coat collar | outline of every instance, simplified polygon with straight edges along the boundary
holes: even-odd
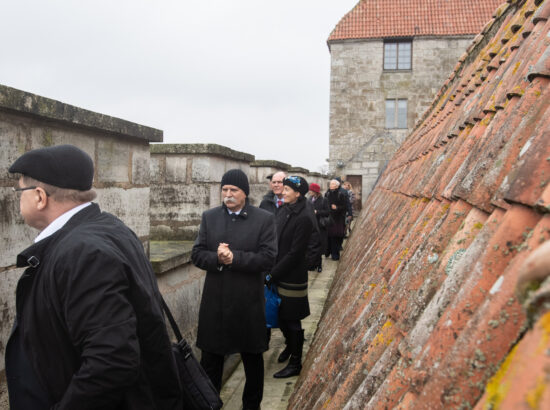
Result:
[[[17,256],[16,267],[25,267],[30,266],[36,268],[40,263],[46,253],[49,246],[57,241],[84,221],[100,214],[101,212],[99,206],[95,203],[90,204],[92,205],[86,207],[77,213],[60,229],[53,234],[35,243],[24,250]]]
[[[246,198],[245,204],[238,215],[236,216],[239,218],[246,219],[248,218],[249,206],[249,200],[250,199]],[[222,203],[222,205],[221,209],[222,209],[224,214],[229,216],[229,211],[225,203]]]

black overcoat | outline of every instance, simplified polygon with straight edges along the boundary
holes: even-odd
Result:
[[[348,204],[348,197],[338,189],[327,191],[326,198],[328,202],[330,214],[332,221],[328,228],[328,237],[338,237],[343,238],[345,234],[345,221]],[[332,205],[336,205],[336,209],[332,209]]]
[[[316,216],[319,232],[321,244],[321,248],[324,252],[327,248],[328,240],[327,226],[323,226],[318,222],[322,218],[326,218],[330,215],[329,209],[328,200],[320,194],[315,201],[312,201],[312,198],[308,198],[316,212],[315,214]]]
[[[277,261],[271,272],[274,282],[277,286],[281,302],[279,314],[282,320],[301,320],[310,314],[307,292],[308,280],[308,273],[306,259],[306,254],[313,227],[312,218],[308,211],[305,198],[301,197],[296,203],[282,207],[276,218],[278,245]]]
[[[207,270],[199,314],[197,346],[204,351],[222,355],[240,352],[259,353],[267,351],[264,290],[264,272],[270,271],[274,263],[277,252],[276,234],[273,214],[246,203],[239,216],[230,216],[225,205],[203,212],[199,233],[192,251],[192,261],[199,269]],[[218,265],[217,248],[223,242],[228,244],[233,254],[233,261],[231,266]]]
[[[22,347],[38,381],[48,396],[54,409],[171,409],[181,407],[179,381],[160,303],[160,295],[151,266],[143,250],[143,245],[133,232],[114,216],[100,211],[98,204],[91,204],[74,215],[60,230],[24,250],[17,258],[17,267],[28,266],[18,283],[16,293],[16,323],[6,349],[7,376],[18,375],[20,360],[11,356]]]

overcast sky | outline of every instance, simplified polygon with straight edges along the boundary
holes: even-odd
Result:
[[[231,1],[213,0],[13,0],[2,2],[0,32],[0,83],[90,110],[163,130],[165,143],[215,143],[255,155],[256,159],[274,159],[317,172],[328,157],[330,55],[326,41],[333,27],[359,0],[235,0]]]

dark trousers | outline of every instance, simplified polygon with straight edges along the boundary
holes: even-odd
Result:
[[[240,352],[245,372],[246,380],[242,397],[243,405],[243,409],[259,409],[263,397],[264,377],[263,353],[250,353]],[[221,391],[224,360],[224,356],[204,351],[202,351],[201,364],[207,374],[218,391]]]
[[[340,256],[340,251],[343,241],[344,237],[329,236],[328,239],[329,247],[331,256],[333,260],[339,260]]]

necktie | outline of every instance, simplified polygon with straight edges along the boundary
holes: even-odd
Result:
[[[283,201],[279,199],[278,201],[277,199],[277,206],[278,208],[281,207],[283,202],[281,202]]]

